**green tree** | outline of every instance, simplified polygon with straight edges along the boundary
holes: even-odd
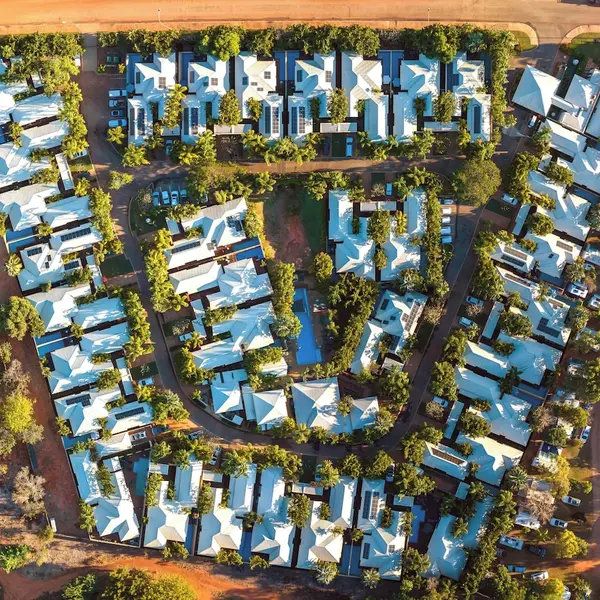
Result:
[[[86,575],[77,577],[68,583],[62,590],[62,600],[92,600],[97,597],[98,586],[97,575],[90,573]]]
[[[362,583],[365,588],[370,589],[375,589],[379,583],[381,577],[377,569],[366,569],[361,572]]]
[[[560,448],[564,448],[567,444],[568,438],[566,431],[562,426],[558,425],[550,428],[545,431],[543,436],[544,440],[550,444]]]
[[[492,160],[468,159],[453,176],[452,182],[458,201],[467,204],[475,206],[483,206],[494,194],[501,183],[501,174],[499,169]]]
[[[269,568],[270,564],[268,560],[263,558],[258,555],[252,555],[249,562],[251,570],[260,569],[265,569]]]
[[[458,399],[458,387],[455,380],[454,372],[454,368],[450,362],[435,362],[432,370],[430,382],[430,389],[433,394],[451,401],[454,401]]]
[[[591,314],[589,310],[581,304],[577,304],[569,309],[569,311],[566,322],[567,326],[571,328],[573,332],[578,333],[583,330],[586,326]]]
[[[208,52],[216,56],[223,61],[228,61],[231,57],[236,56],[240,53],[242,41],[241,34],[241,28],[223,25],[220,25],[215,27],[211,27],[205,30],[205,33],[200,42],[199,49],[202,52]]]
[[[136,146],[132,144],[129,144],[123,153],[123,157],[122,162],[123,166],[128,167],[137,167],[150,164],[147,156],[147,152],[145,146]]]
[[[528,218],[526,224],[529,229],[532,233],[536,235],[543,236],[550,234],[554,231],[554,221],[549,217],[541,213],[535,213]]]
[[[238,477],[246,475],[248,471],[248,457],[243,451],[232,450],[225,453],[221,462],[221,472],[227,475]]]
[[[525,487],[527,483],[527,472],[521,467],[517,465],[506,472],[504,477],[503,484],[507,489],[512,491],[517,492]]]
[[[337,468],[334,467],[333,463],[329,460],[323,460],[317,467],[316,473],[317,477],[318,485],[326,489],[333,487],[340,481],[340,474]]]
[[[19,256],[11,253],[8,257],[4,264],[5,269],[7,273],[10,277],[17,277],[22,270],[23,266],[22,262]]]
[[[300,528],[305,527],[310,515],[311,507],[311,503],[307,496],[295,494],[290,499],[288,505],[288,510],[287,515],[292,524],[293,524]]]
[[[336,563],[319,560],[312,564],[315,572],[315,578],[318,583],[323,585],[327,585],[333,582],[333,580],[337,577],[338,573],[338,567]]]
[[[118,145],[123,145],[126,139],[127,135],[125,130],[120,126],[112,128],[109,128],[107,132],[107,140],[112,143]]]
[[[174,87],[169,92],[165,105],[164,114],[162,120],[162,124],[167,128],[172,130],[179,126],[181,122],[181,116],[183,108],[182,101],[186,98],[187,88],[177,82]]]
[[[80,512],[79,517],[79,521],[78,523],[80,528],[85,530],[89,533],[91,533],[97,524],[93,508],[89,505],[85,503],[84,499],[79,499],[79,508]]]
[[[588,600],[591,596],[592,590],[591,586],[583,577],[578,577],[569,585],[572,596],[572,600]]]
[[[234,90],[230,90],[222,96],[219,106],[219,114],[218,121],[220,125],[234,126],[240,123],[242,119],[238,100]]]
[[[129,184],[133,182],[134,178],[132,174],[122,172],[114,171],[110,171],[109,177],[109,181],[108,188],[114,190],[119,190],[124,186]]]
[[[491,426],[487,420],[475,413],[466,410],[461,416],[459,422],[459,427],[466,435],[477,438],[487,437],[491,431]]]
[[[501,330],[511,336],[518,337],[529,337],[532,335],[533,331],[532,323],[528,317],[517,312],[507,311],[503,311],[500,315],[499,324]]]
[[[182,577],[174,575],[170,576],[156,577],[146,571],[126,568],[120,568],[111,572],[107,584],[99,598],[103,600],[128,600],[134,598],[141,600],[145,598],[149,600],[167,598],[171,600],[195,600],[196,592]]]
[[[449,123],[454,115],[456,107],[456,99],[452,91],[446,91],[441,93],[434,99],[433,114],[435,121],[442,123]]]
[[[354,454],[348,454],[338,463],[338,468],[341,475],[356,478],[360,477],[362,473],[362,466],[359,458]]]
[[[571,558],[578,557],[578,558],[586,556],[588,552],[588,545],[586,541],[576,536],[571,530],[567,529],[560,532],[557,536],[555,550],[557,558]]]
[[[526,590],[519,580],[511,576],[507,568],[503,565],[499,565],[496,570],[489,579],[485,582],[486,591],[489,591],[490,597],[506,600],[525,600]]]
[[[118,385],[121,380],[121,374],[119,370],[115,368],[100,372],[96,382],[96,386],[99,391],[107,390],[113,388]]]
[[[19,296],[13,296],[9,298],[8,302],[0,307],[0,330],[7,335],[20,341],[29,333],[35,337],[41,336],[45,331],[45,326],[34,306],[27,300]]]
[[[326,284],[330,281],[334,268],[334,265],[331,257],[326,252],[318,252],[313,259],[313,265],[312,269],[317,283],[320,287]]]
[[[349,105],[345,90],[340,88],[334,88],[331,92],[328,99],[328,110],[332,123],[335,124],[343,123],[347,119]]]
[[[380,381],[382,392],[396,405],[402,405],[406,403],[410,396],[411,385],[409,377],[407,373],[402,371],[399,367],[395,366],[384,374],[384,377]]]
[[[249,98],[246,104],[247,110],[251,120],[257,123],[259,122],[262,115],[263,109],[263,105],[261,101],[255,98]]]
[[[394,464],[393,458],[383,450],[378,450],[375,455],[363,464],[363,476],[367,479],[375,480],[384,478],[388,468]]]
[[[198,496],[197,507],[200,515],[204,515],[209,513],[212,511],[214,504],[214,500],[211,488],[207,482],[203,482],[200,488],[199,494]]]
[[[7,573],[25,566],[29,562],[31,555],[31,549],[28,545],[22,544],[13,544],[0,547],[0,569],[4,570]]]
[[[569,168],[565,166],[561,165],[556,162],[550,162],[546,168],[545,173],[548,178],[557,183],[562,184],[568,187],[572,186],[574,182],[574,176],[573,171]]]
[[[406,495],[411,496],[427,495],[433,491],[436,486],[434,481],[430,478],[421,474],[416,466],[408,463],[400,463],[396,466],[395,477],[395,483],[398,493],[401,498]]]

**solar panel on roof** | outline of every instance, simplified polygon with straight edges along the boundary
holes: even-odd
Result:
[[[72,261],[67,262],[64,266],[65,271],[71,270],[77,268],[79,268],[81,262],[77,259]]]
[[[144,407],[136,407],[136,408],[125,411],[114,415],[115,420],[120,420],[141,414],[145,412],[145,411]]]
[[[67,399],[65,402],[66,406],[71,406],[75,404],[80,403],[85,407],[90,406],[91,402],[91,394],[84,394],[82,395]]]
[[[138,132],[141,136],[145,134],[145,109],[143,108],[139,108],[137,112],[137,126]]]
[[[28,250],[27,252],[27,256],[30,257],[37,255],[42,253],[42,248],[38,246],[38,247],[33,248]]]
[[[448,453],[442,451],[436,448],[432,448],[431,451],[433,455],[448,462],[450,462],[456,465],[462,465],[465,461],[454,456]]]
[[[502,254],[502,260],[521,267],[525,266],[525,262],[516,258],[509,256],[505,254]]]
[[[372,492],[369,491],[365,492],[365,498],[362,517],[363,519],[367,519],[369,514],[371,503],[371,493]]]
[[[506,279],[507,279],[530,288],[531,287],[531,283],[526,280],[515,275],[511,273],[508,273],[505,275]]]
[[[298,129],[300,134],[304,134],[306,130],[305,123],[306,125],[306,111],[305,107],[301,106],[303,107],[299,107],[298,120]]]
[[[298,123],[297,118],[298,111],[297,107],[292,107],[291,112],[291,134],[295,136],[298,132],[297,127]]]
[[[187,243],[172,249],[170,254],[175,254],[189,250],[199,246],[203,243],[199,240],[194,240],[194,241]]]
[[[376,518],[378,505],[379,505],[379,492],[373,492],[371,499],[369,516],[370,520],[374,520]]]
[[[573,248],[572,246],[561,241],[557,241],[556,246],[568,252],[573,252]]]
[[[274,136],[275,135],[279,134],[280,128],[279,108],[277,107],[273,107],[273,112],[272,110],[273,118],[273,123],[272,128]]]
[[[518,258],[525,260],[527,260],[528,256],[525,252],[520,251],[511,247],[505,247],[504,251],[505,253]]]
[[[192,107],[191,110],[191,129],[192,135],[196,135],[198,132],[199,116],[199,112],[198,107]]]
[[[539,321],[538,330],[551,336],[557,338],[560,336],[560,331],[556,329],[547,326],[549,319],[543,318]]]
[[[91,232],[91,228],[87,227],[80,230],[68,233],[60,236],[62,242],[68,241],[89,235]]]

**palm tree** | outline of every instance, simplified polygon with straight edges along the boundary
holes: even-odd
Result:
[[[174,294],[171,300],[170,304],[170,308],[176,311],[178,311],[188,306],[189,304],[189,300],[187,296],[176,294]]]
[[[244,455],[235,450],[233,450],[224,454],[220,469],[224,474],[232,476],[239,477],[246,475],[248,471],[248,461]]]
[[[550,539],[550,535],[548,529],[543,529],[541,528],[533,531],[537,542],[545,542],[549,540]]]
[[[516,466],[506,472],[504,479],[504,487],[512,491],[518,491],[524,487],[527,483],[527,473],[521,466]]]
[[[21,260],[19,256],[15,254],[10,254],[5,262],[5,269],[8,275],[12,277],[15,277],[22,271],[23,267]]]
[[[315,572],[315,577],[316,581],[320,584],[326,585],[331,583],[335,579],[338,574],[338,569],[337,564],[330,562],[323,561],[319,560],[315,564],[313,568]]]
[[[107,134],[107,141],[118,145],[122,145],[126,137],[125,132],[121,126],[117,126],[119,127],[109,128]]]
[[[462,538],[468,531],[468,522],[460,516],[454,523],[453,529],[453,533],[454,537],[458,538]]]
[[[381,578],[378,569],[365,569],[362,573],[362,585],[368,589],[372,589],[376,588]]]

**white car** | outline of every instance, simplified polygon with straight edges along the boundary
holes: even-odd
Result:
[[[570,496],[566,496],[562,498],[562,502],[566,504],[578,507],[581,505],[581,500]]]
[[[566,521],[559,519],[555,518],[551,518],[549,522],[550,525],[558,528],[565,529],[568,527],[568,523]]]
[[[122,127],[127,127],[127,119],[121,118],[123,119],[117,119],[109,120],[108,125],[109,128]]]
[[[114,109],[110,111],[110,116],[113,117],[123,117],[125,113],[124,112],[123,110],[119,109]]]
[[[211,459],[209,463],[211,466],[215,466],[217,463],[222,452],[222,448],[221,446],[217,446],[214,451]]]
[[[451,215],[452,213],[452,209],[448,207],[443,207],[442,210],[442,215]]]
[[[587,425],[589,426],[584,427],[579,437],[580,440],[585,443],[588,439],[591,431],[591,426]]]
[[[588,291],[587,286],[577,283],[570,283],[567,288],[567,292],[578,297],[582,298],[586,298]]]
[[[481,300],[475,297],[471,296],[467,296],[466,298],[466,302],[471,305],[483,308],[484,304],[485,303]]]
[[[513,205],[513,206],[518,204],[518,200],[515,198],[507,194],[503,194],[502,199],[503,201],[508,203],[509,204]]]
[[[186,190],[185,188],[180,190],[180,198],[182,202],[186,202],[185,201],[187,198],[187,188]]]
[[[600,308],[600,294],[594,294],[588,301],[588,305],[591,309],[595,310],[599,310]]]
[[[459,320],[459,324],[464,327],[468,328],[472,326],[476,326],[476,323],[469,319],[465,317],[461,317]]]
[[[124,89],[111,89],[113,90],[109,90],[109,98],[112,98],[127,97],[127,91]]]
[[[141,440],[147,438],[147,432],[145,431],[144,431],[136,433],[130,434],[130,437],[131,441],[136,441]]]
[[[142,387],[152,385],[153,383],[153,378],[151,377],[149,377],[138,381],[137,384],[137,385]]]
[[[442,236],[452,235],[452,228],[448,226],[446,226],[441,228],[441,232],[440,232]]]
[[[450,216],[443,216],[441,220],[442,224],[450,224],[452,219],[451,218]]]
[[[500,538],[498,543],[505,546],[518,550],[522,550],[524,544],[523,540],[514,537],[502,535]]]
[[[441,238],[441,243],[444,244],[451,244],[453,240],[452,236],[450,235],[446,235]]]
[[[549,575],[547,571],[539,571],[541,572],[536,572],[529,575],[529,577],[533,580],[538,581],[545,580],[549,578]]]
[[[179,336],[179,340],[182,342],[184,342],[192,338],[192,334],[190,333],[186,333]]]

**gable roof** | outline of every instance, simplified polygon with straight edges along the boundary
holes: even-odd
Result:
[[[531,111],[540,115],[546,116],[550,108],[560,82],[558,79],[527,64],[524,70],[516,91],[513,96],[513,102]]]

